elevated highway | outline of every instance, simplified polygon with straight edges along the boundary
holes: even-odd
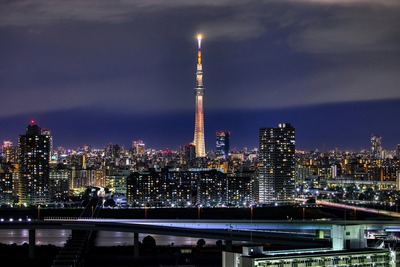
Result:
[[[0,221],[0,229],[29,229],[29,236],[30,255],[34,254],[35,234],[36,229],[68,229],[74,231],[104,231],[127,232],[134,233],[134,255],[138,256],[139,233],[159,235],[178,236],[224,240],[227,245],[227,251],[231,248],[233,242],[239,241],[251,243],[280,245],[290,247],[302,248],[331,247],[332,243],[330,236],[330,231],[333,225],[363,225],[366,231],[400,232],[400,221],[396,220],[370,220],[366,221],[344,220],[228,220],[170,220],[160,219],[156,220],[144,219],[124,219],[53,217],[49,217],[44,220],[18,221]]]
[[[318,238],[305,232],[301,232],[295,233],[289,229],[300,231],[302,228],[317,229],[317,226],[296,226],[292,223],[282,227],[282,221],[257,223],[257,222],[234,221],[228,222],[213,220],[204,221],[200,220],[132,220],[115,219],[53,218],[49,218],[42,221],[33,221],[27,222],[23,221],[13,222],[6,221],[0,223],[0,229],[63,229],[93,231],[110,231],[153,234],[162,235],[191,237],[200,238],[217,239],[232,241],[240,241],[260,243],[266,243],[302,247],[321,247],[330,246],[331,241],[330,238]],[[331,227],[323,226],[327,229]]]
[[[366,231],[400,232],[400,221],[396,220],[370,220],[366,221],[360,220],[263,220],[199,220],[135,219],[78,218],[60,217],[49,217],[44,220],[22,221],[6,221],[0,222],[0,229],[61,229],[95,231],[110,231],[153,234],[204,238],[264,243],[283,244],[299,246],[325,245],[329,245],[330,238],[315,238],[315,231],[319,230],[326,231],[328,234],[333,225],[363,225]]]

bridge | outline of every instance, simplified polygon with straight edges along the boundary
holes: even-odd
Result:
[[[127,232],[134,233],[134,244],[138,245],[138,237],[139,233],[213,239],[218,240],[225,240],[228,245],[231,245],[233,241],[239,241],[253,243],[285,245],[300,247],[331,247],[331,238],[315,234],[319,232],[327,233],[331,231],[332,225],[364,225],[366,231],[400,232],[400,221],[394,220],[383,221],[379,220],[371,221],[321,220],[270,220],[266,221],[262,220],[253,221],[247,220],[180,220],[116,219],[94,218],[75,218],[49,217],[44,220],[22,221],[4,221],[0,223],[0,229],[29,229],[30,239],[30,246],[34,244],[35,229],[68,229],[74,231],[108,231]]]
[[[123,219],[97,218],[100,207],[99,203],[90,203],[82,213],[80,217],[47,217],[42,220],[36,220],[0,221],[0,229],[29,229],[29,255],[34,258],[35,250],[35,229],[66,229],[72,231],[72,237],[63,249],[63,253],[57,257],[61,264],[67,260],[76,260],[87,246],[88,239],[93,231],[109,231],[134,233],[134,257],[139,257],[139,233],[159,235],[178,236],[219,240],[225,240],[227,252],[232,249],[232,242],[242,242],[292,246],[300,248],[332,247],[332,242],[329,234],[333,225],[363,225],[366,231],[383,231],[387,233],[400,232],[399,214],[379,211],[377,213],[391,216],[395,220],[332,220],[328,219],[314,220],[214,220],[207,220],[157,219]],[[338,204],[318,202],[319,205],[331,205],[341,209],[350,209],[371,212],[375,212],[369,209]],[[62,266],[54,264],[53,266]]]
[[[138,242],[136,234],[143,233],[150,234],[176,236],[225,240],[229,242],[236,241],[277,244],[304,247],[310,247],[330,246],[330,238],[318,238],[311,234],[304,232],[295,234],[295,232],[306,229],[321,229],[322,226],[308,224],[298,225],[293,227],[296,223],[292,222],[283,227],[288,222],[280,221],[253,221],[252,223],[244,221],[230,221],[230,222],[214,220],[137,220],[115,219],[67,218],[46,218],[45,220],[29,221],[5,221],[0,224],[0,229],[28,229],[33,231],[37,229],[68,229],[74,231],[111,231],[135,233],[135,244]],[[325,225],[322,229],[330,229],[330,227]]]

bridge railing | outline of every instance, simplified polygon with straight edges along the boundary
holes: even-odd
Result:
[[[110,220],[106,218],[102,218],[84,217],[72,217],[54,216],[47,216],[43,218],[45,219],[43,220],[60,221],[69,221],[86,220],[91,220],[95,219],[97,221],[106,220]]]

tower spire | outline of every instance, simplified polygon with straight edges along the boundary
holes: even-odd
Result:
[[[194,90],[195,92],[195,102],[196,106],[195,119],[194,140],[193,142],[195,146],[196,153],[196,157],[205,157],[206,153],[205,152],[204,126],[203,100],[204,92],[203,82],[202,61],[201,47],[202,35],[198,33],[197,37],[198,43],[197,61],[196,80],[196,86]]]
[[[197,61],[196,82],[196,88],[203,87],[203,83],[202,76],[203,76],[202,69],[202,62],[201,45],[202,35],[200,34],[197,35],[198,43]]]

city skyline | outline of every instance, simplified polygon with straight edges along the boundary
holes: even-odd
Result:
[[[231,2],[227,1],[178,1],[149,3],[144,1],[115,3],[87,1],[83,4],[78,1],[32,1],[0,3],[0,35],[3,41],[0,45],[0,86],[3,100],[0,106],[0,140],[16,141],[32,118],[41,127],[50,129],[54,138],[54,147],[62,146],[72,148],[88,144],[94,147],[103,147],[109,143],[129,146],[132,140],[143,140],[147,146],[159,149],[183,147],[192,141],[195,106],[193,99],[196,65],[196,34],[201,31],[207,41],[202,48],[207,96],[204,105],[206,150],[215,150],[215,132],[223,130],[231,132],[231,148],[241,150],[245,146],[249,149],[258,148],[258,132],[260,128],[273,126],[279,123],[291,123],[296,129],[296,149],[370,149],[371,134],[382,136],[382,148],[393,149],[400,141],[400,126],[397,122],[400,109],[399,71],[400,67],[400,32],[397,26],[400,21],[400,4],[393,0],[375,2],[370,0],[336,1],[313,0],[287,1],[270,1],[260,2],[254,1]]]

